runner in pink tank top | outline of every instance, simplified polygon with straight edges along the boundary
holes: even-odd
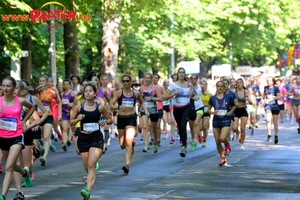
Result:
[[[29,175],[29,168],[27,167],[22,168],[18,163],[17,165],[17,159],[20,154],[23,147],[24,147],[23,136],[23,132],[25,132],[27,128],[25,123],[29,118],[32,114],[34,110],[34,106],[27,101],[23,98],[17,97],[14,96],[14,91],[16,87],[16,80],[12,77],[9,76],[3,79],[2,84],[3,95],[0,99],[0,149],[1,149],[5,159],[10,162],[6,162],[5,171],[5,176],[3,180],[3,189],[0,196],[0,200],[5,198],[7,194],[12,181],[14,171],[19,173],[23,176],[23,180],[28,187],[32,187],[32,181]],[[28,109],[27,114],[23,117],[23,121],[21,121],[22,108],[23,106]],[[22,190],[18,188],[18,195],[24,196]]]

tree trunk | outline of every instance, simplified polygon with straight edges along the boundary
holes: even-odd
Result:
[[[117,68],[117,62],[119,45],[120,27],[121,17],[116,15],[113,16],[104,18],[102,23],[103,29],[102,43],[101,60],[101,65],[100,73],[103,75],[107,75],[110,82],[116,78]]]
[[[68,78],[72,75],[79,75],[80,77],[80,73],[79,50],[77,36],[76,28],[76,24],[74,23],[66,22],[64,25],[64,38],[65,58],[65,74],[66,78]]]
[[[32,40],[31,36],[32,32],[32,24],[29,25],[30,32],[28,33],[23,33],[22,38],[23,39],[22,50],[27,50],[28,52],[28,57],[22,57],[21,60],[21,79],[31,80],[32,78]]]

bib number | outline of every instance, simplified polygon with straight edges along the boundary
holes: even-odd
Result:
[[[176,99],[178,103],[183,104],[185,104],[189,102],[189,98],[185,97],[179,97]]]
[[[62,104],[69,104],[69,102],[70,104],[69,99],[63,98],[62,100]]]
[[[151,108],[155,107],[153,102],[145,102],[145,104],[147,108]]]
[[[2,117],[0,120],[0,129],[10,131],[16,131],[17,129],[17,119],[15,118],[8,118]]]
[[[84,123],[83,126],[83,130],[86,131],[90,132],[99,130],[99,125],[96,123]]]
[[[273,99],[269,99],[271,100],[267,100],[267,104],[271,104],[269,105],[274,104],[275,104],[275,100]]]
[[[217,115],[220,116],[225,116],[227,114],[227,110],[217,110]]]
[[[208,106],[204,106],[204,112],[206,113],[208,110]]]
[[[123,99],[122,103],[125,107],[129,108],[133,108],[134,103],[131,101],[124,101]]]

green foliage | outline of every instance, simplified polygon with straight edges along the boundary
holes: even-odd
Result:
[[[118,73],[128,72],[135,76],[140,72],[152,71],[167,75],[170,70],[170,47],[173,43],[176,53],[176,62],[201,59],[207,72],[212,64],[230,63],[229,56],[231,50],[234,58],[231,63],[235,66],[248,64],[253,66],[268,65],[275,65],[283,53],[300,40],[300,24],[298,19],[300,7],[300,1],[284,0],[204,0],[199,1],[191,0],[102,0],[98,1],[86,0],[78,0],[74,2],[66,0],[59,0],[68,9],[75,9],[79,16],[89,13],[92,21],[80,21],[76,23],[80,50],[81,73],[83,77],[90,70],[100,71],[100,66],[102,42],[102,20],[116,15],[122,18],[121,22],[118,63]],[[32,33],[33,45],[33,78],[37,77],[42,73],[49,74],[49,58],[48,54],[49,42],[49,29],[41,24],[34,24]],[[7,43],[4,47],[6,51],[16,52],[21,50],[22,41],[20,35],[28,30],[28,22],[12,22],[6,23],[0,22],[0,36],[6,39]],[[27,13],[29,9],[39,9],[47,0],[37,1],[29,0],[19,1],[0,0],[0,14],[22,14]],[[64,79],[64,59],[63,28],[57,28],[56,33],[56,49],[58,73],[60,77]],[[0,57],[0,66],[5,66],[1,73],[9,73],[9,59]]]

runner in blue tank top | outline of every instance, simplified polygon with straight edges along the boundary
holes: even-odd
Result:
[[[220,161],[219,166],[223,166],[227,164],[227,161],[225,157],[225,151],[222,145],[223,142],[225,145],[229,145],[229,142],[227,138],[229,132],[231,128],[232,113],[233,113],[235,109],[234,100],[231,96],[225,95],[224,90],[225,92],[225,85],[223,81],[218,81],[216,84],[217,89],[216,94],[210,98],[209,103],[208,109],[208,113],[214,115],[212,125],[213,123],[213,132],[215,139],[217,147],[217,149],[219,153],[221,158],[221,163]],[[214,107],[214,111],[210,110]]]

